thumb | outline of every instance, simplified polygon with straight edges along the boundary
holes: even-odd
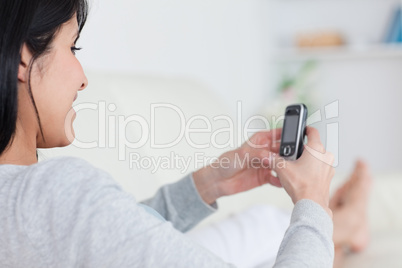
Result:
[[[286,160],[277,154],[276,153],[272,153],[270,156],[269,160],[270,162],[270,167],[278,176],[282,173],[284,169],[285,163]]]

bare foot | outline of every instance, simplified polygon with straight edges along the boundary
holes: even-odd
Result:
[[[359,160],[357,161],[353,172],[350,178],[343,186],[339,188],[330,200],[330,207],[333,212],[334,230],[333,240],[336,247],[346,247],[355,252],[362,251],[369,244],[369,233],[367,212],[368,202],[372,181],[371,175],[367,166],[365,163]]]

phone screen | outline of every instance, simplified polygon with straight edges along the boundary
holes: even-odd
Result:
[[[284,123],[283,132],[283,138],[282,142],[286,143],[291,142],[296,142],[297,131],[298,127],[299,116],[297,115],[287,115]]]

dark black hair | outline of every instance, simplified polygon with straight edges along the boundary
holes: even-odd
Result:
[[[51,43],[63,24],[67,22],[76,15],[80,33],[86,21],[88,12],[88,5],[87,0],[1,0],[0,3],[0,155],[12,144],[15,135],[18,107],[18,71],[21,58],[21,50],[24,43],[26,44],[33,56],[28,66],[28,90],[34,108],[41,132],[42,138],[44,138],[39,115],[32,93],[30,82],[30,78],[33,64],[38,58],[45,55],[49,52]]]

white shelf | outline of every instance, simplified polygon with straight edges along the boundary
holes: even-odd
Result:
[[[398,58],[402,57],[402,44],[380,44],[376,45],[372,45],[363,47],[352,47],[348,46],[321,48],[316,48],[306,49],[308,48],[298,49],[294,48],[280,49],[274,50],[273,57],[274,62],[282,63],[291,62],[296,62],[310,60],[324,61],[335,60],[351,60],[360,59],[393,58]]]

